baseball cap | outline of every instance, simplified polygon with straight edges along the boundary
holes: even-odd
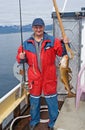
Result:
[[[36,18],[36,20],[35,18],[32,24],[32,28],[34,26],[39,26],[37,25],[41,26],[45,26],[45,25],[44,21],[40,18]]]

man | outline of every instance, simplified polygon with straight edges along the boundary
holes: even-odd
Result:
[[[63,42],[62,44],[60,40],[56,38],[56,39],[52,36],[48,35],[45,31],[44,33],[45,28],[45,24],[43,20],[40,18],[35,18],[32,24],[33,33],[34,32],[29,39],[28,39],[23,43],[23,47],[24,51],[22,54],[22,46],[19,47],[17,57],[17,61],[20,63],[22,59],[26,59],[27,64],[29,65],[28,72],[28,78],[30,93],[30,106],[31,104],[30,111],[31,117],[30,126],[30,130],[33,130],[40,121],[40,112],[39,114],[40,108],[40,97],[43,92],[46,102],[48,106],[49,117],[49,121],[48,126],[50,130],[54,130],[54,128],[53,127],[58,115],[58,104],[56,88],[57,84],[56,67],[55,63],[56,55],[61,56],[62,56],[67,53],[66,52],[65,47]],[[68,43],[68,39],[66,37],[63,41]]]

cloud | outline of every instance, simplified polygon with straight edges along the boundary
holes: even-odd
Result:
[[[53,9],[53,4],[52,0],[21,0],[22,10],[22,21],[23,25],[24,25],[32,23],[33,19],[37,17],[42,17],[44,19],[46,24],[52,23],[52,19],[51,16]],[[0,0],[0,25],[19,25],[20,21],[19,10],[19,0]],[[85,0],[67,0],[67,1],[66,6],[64,11],[66,12],[75,11],[80,11],[82,6],[85,5]],[[57,4],[60,12],[61,10],[62,12],[62,9],[66,1],[66,0],[57,0]]]
[[[22,17],[22,19],[23,24],[28,24],[32,22],[35,17],[40,17],[44,18],[46,23],[49,22],[51,22],[52,19],[51,18],[52,5],[52,1],[50,0],[21,0]],[[0,0],[0,25],[2,24],[3,25],[7,24],[8,25],[13,24],[17,24],[18,26],[19,22],[19,17],[20,19],[19,12],[19,0]]]

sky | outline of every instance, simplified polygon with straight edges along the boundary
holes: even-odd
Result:
[[[24,25],[31,24],[34,19],[34,18],[39,17],[43,18],[46,24],[51,24],[53,19],[51,18],[53,10],[54,10],[53,8],[53,4],[52,0],[21,0],[21,4],[22,18],[22,24]],[[20,24],[19,5],[19,0],[0,0],[0,25],[18,25]],[[71,12],[69,11],[79,11],[80,9],[84,4],[85,7],[85,0],[56,0],[59,10],[60,11],[61,11],[62,13],[63,7],[65,12],[67,11]],[[65,4],[65,2],[66,3],[66,7]],[[65,9],[64,7],[65,6]]]

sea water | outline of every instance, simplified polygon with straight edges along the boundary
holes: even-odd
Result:
[[[0,99],[3,96],[18,84],[19,82],[14,76],[13,72],[13,68],[14,64],[16,61],[16,57],[17,49],[21,43],[21,37],[20,33],[14,33],[10,34],[0,34]],[[23,40],[27,39],[30,36],[31,32],[25,32],[27,33],[23,33]]]

